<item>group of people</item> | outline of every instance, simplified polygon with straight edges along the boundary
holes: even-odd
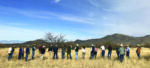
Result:
[[[118,44],[116,49],[116,53],[118,58],[120,61],[121,62],[123,62],[125,53],[126,53],[127,58],[130,58],[130,49],[129,45],[126,45],[126,50],[123,45],[124,44]],[[58,59],[58,49],[59,49],[57,45],[53,46],[51,45],[48,47],[49,57],[54,57],[52,58],[54,59]],[[62,46],[61,49],[61,58],[64,59],[65,59],[65,52],[67,52],[67,59],[70,59],[68,58],[72,59],[71,53],[72,47],[70,44],[68,47]],[[98,48],[92,44],[91,46],[90,59],[94,59],[94,58],[96,59]],[[44,59],[44,55],[46,51],[46,47],[41,45],[38,49],[39,51],[39,55],[42,61]],[[8,50],[8,59],[9,61],[12,57],[15,50],[15,48],[14,47],[10,47]],[[19,50],[18,60],[23,59],[24,57],[24,48],[22,47],[20,47]],[[110,44],[107,49],[108,49],[108,59],[111,59],[112,50],[113,50],[112,46]],[[77,43],[74,50],[75,50],[75,56],[76,60],[78,60],[79,46]],[[30,53],[30,51],[29,44],[26,48],[26,51],[25,54],[26,52],[25,61],[29,60],[28,59],[28,57]],[[101,57],[104,58],[105,58],[105,46],[103,45],[100,47],[101,51]],[[139,44],[138,45],[136,52],[138,57],[138,59],[142,58],[140,56],[141,48]],[[36,50],[36,49],[35,45],[36,47],[35,43],[32,47],[32,59],[34,59],[35,52]],[[86,49],[84,45],[82,48],[82,58],[85,59]],[[52,55],[53,53],[53,56]]]

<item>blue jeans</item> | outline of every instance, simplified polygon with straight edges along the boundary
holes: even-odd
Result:
[[[34,59],[35,51],[32,51],[32,59]]]
[[[138,59],[140,59],[141,58],[140,53],[137,53]]]
[[[108,54],[108,59],[111,59],[111,53],[113,52],[109,51]]]
[[[117,52],[117,56],[119,60],[120,56],[119,54],[121,53]]]
[[[22,57],[22,53],[19,53],[18,59],[20,60]]]
[[[124,54],[120,54],[120,62],[123,62],[124,58]]]
[[[67,60],[68,58],[68,54],[70,57],[70,59],[72,59],[71,54],[70,52],[67,52]]]
[[[89,58],[93,59],[94,57],[94,52],[91,51],[91,57]]]
[[[56,59],[58,59],[57,52],[54,52],[53,58],[54,60],[56,55]]]
[[[65,52],[62,52],[62,59],[66,58],[65,57]]]
[[[129,59],[130,54],[129,50],[128,52],[127,50],[126,55]]]
[[[26,53],[25,61],[29,60],[28,59],[28,57],[29,53]]]
[[[76,60],[78,60],[78,52],[75,52]]]
[[[104,58],[105,54],[105,50],[102,50],[102,58]]]
[[[8,60],[10,60],[12,55],[11,53],[8,53]]]

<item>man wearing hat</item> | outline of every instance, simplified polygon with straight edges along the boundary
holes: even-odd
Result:
[[[125,50],[123,46],[123,44],[120,44],[119,52],[120,54],[120,62],[123,62],[124,58]]]
[[[32,47],[32,59],[34,59],[35,51],[36,49],[35,45],[36,45],[35,43]]]
[[[75,51],[76,60],[78,60],[78,55],[79,47],[78,46],[80,45],[76,44]]]
[[[130,48],[128,44],[127,43],[126,54],[127,58],[129,58],[130,54]]]

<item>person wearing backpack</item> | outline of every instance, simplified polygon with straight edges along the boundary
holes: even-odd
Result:
[[[32,59],[34,59],[35,51],[36,50],[35,43],[32,47]]]
[[[103,44],[101,47],[101,53],[103,59],[105,55],[105,48]]]
[[[108,47],[108,59],[111,59],[112,47],[110,44]]]
[[[15,46],[13,46],[12,49],[11,54],[11,58],[12,58],[15,50]]]
[[[76,60],[78,60],[78,53],[79,49],[78,44],[76,44],[75,51]]]
[[[94,56],[96,60],[97,53],[97,49],[95,45],[94,49],[95,47],[94,52]]]

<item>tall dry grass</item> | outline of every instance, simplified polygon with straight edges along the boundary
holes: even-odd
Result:
[[[46,60],[41,60],[39,57],[38,50],[36,50],[35,58],[33,61],[31,58],[31,53],[29,56],[29,61],[27,62],[26,63],[24,59],[20,60],[17,60],[18,54],[18,49],[15,49],[15,52],[13,57],[9,62],[7,58],[8,55],[7,50],[8,52],[8,48],[4,48],[6,49],[0,49],[0,68],[150,68],[150,49],[146,48],[142,48],[141,56],[142,56],[141,60],[138,60],[136,53],[135,54],[136,49],[134,48],[131,49],[130,58],[131,59],[129,59],[125,57],[124,62],[122,63],[118,62],[120,61],[116,59],[117,57],[115,51],[112,52],[112,59],[110,60],[107,59],[107,51],[106,49],[105,55],[105,59],[102,59],[100,56],[100,52],[102,51],[98,50],[97,59],[90,60],[89,58],[90,56],[90,49],[88,48],[86,48],[86,54],[85,59],[82,59],[82,53],[80,49],[79,53],[79,59],[77,62],[75,59],[75,53],[73,49],[72,51],[72,55],[73,59],[71,60],[63,59],[65,60],[61,59],[61,50],[59,50],[58,57],[59,55],[59,59],[57,60],[53,60],[52,57],[50,59],[49,54],[46,50],[45,59]]]

